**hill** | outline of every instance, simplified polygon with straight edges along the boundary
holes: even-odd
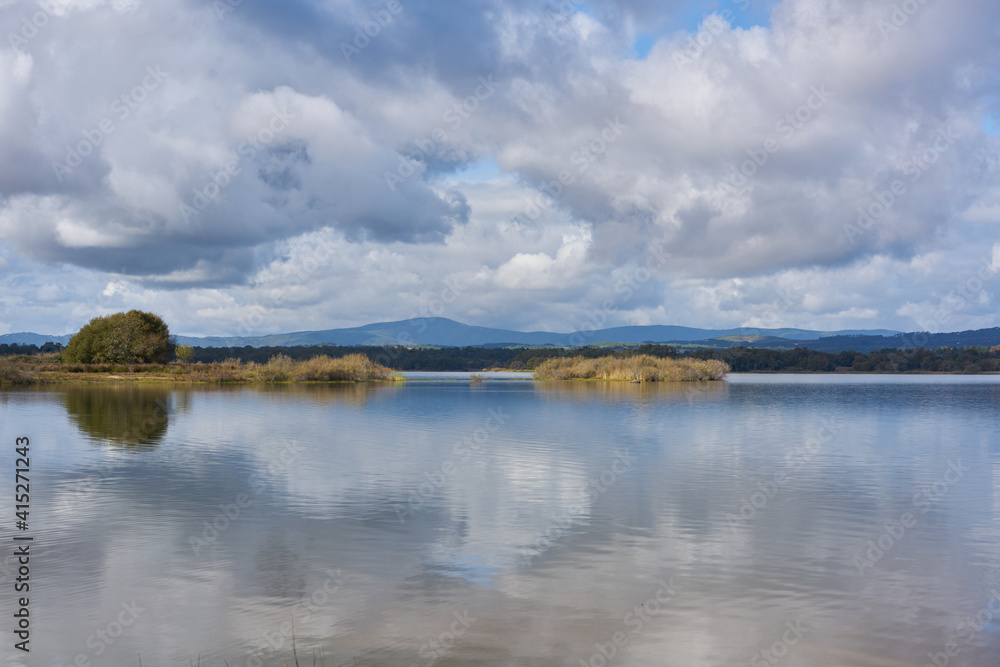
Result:
[[[818,350],[841,351],[855,345],[871,350],[903,346],[914,340],[913,335],[889,330],[859,330],[819,331],[789,328],[775,329],[740,328],[714,330],[672,325],[630,326],[566,333],[538,331],[525,332],[467,325],[445,318],[426,318],[377,323],[351,328],[286,333],[247,337],[199,337],[177,336],[178,343],[201,347],[270,347],[328,345],[349,346],[420,345],[444,347],[495,346],[572,346],[606,344],[674,343],[714,348],[724,348],[745,345],[768,348],[785,348],[803,346]],[[936,334],[929,337],[933,346],[954,346],[956,340],[968,345],[1000,345],[1000,334],[994,329],[984,333]],[[66,344],[72,335],[47,335],[31,333],[0,334],[0,343],[41,345],[48,341]]]

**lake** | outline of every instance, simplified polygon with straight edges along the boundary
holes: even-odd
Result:
[[[279,665],[292,660],[291,634],[301,659],[320,647],[339,664],[438,665],[915,666],[996,667],[1000,652],[1000,376],[732,376],[725,382],[692,384],[538,383],[507,375],[470,383],[461,373],[396,384],[202,388],[70,386],[0,392],[4,524],[9,546],[0,552],[5,665],[71,665],[165,665]],[[30,656],[14,649],[14,534],[31,535]],[[29,531],[14,530],[15,437],[30,436],[31,501]]]

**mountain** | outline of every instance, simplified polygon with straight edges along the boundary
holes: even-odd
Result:
[[[605,343],[670,343],[718,348],[741,346],[768,348],[804,347],[825,352],[855,351],[868,352],[886,348],[905,349],[1000,345],[1000,328],[950,333],[905,333],[889,330],[861,330],[817,331],[791,328],[775,329],[742,328],[717,330],[675,326],[631,326],[567,333],[537,331],[525,332],[467,325],[444,318],[427,318],[378,323],[352,328],[286,333],[252,337],[177,337],[178,343],[204,347],[240,347],[334,345],[346,346],[419,345],[448,347],[520,345],[539,346],[543,345],[570,346]],[[32,333],[0,334],[0,344],[31,344],[40,346],[47,342],[67,343],[72,335],[45,335]]]
[[[203,347],[217,347],[317,345],[326,344],[346,346],[357,345],[428,345],[449,347],[511,345],[543,345],[566,346],[606,343],[691,342],[724,336],[765,335],[793,341],[839,335],[863,334],[867,335],[894,334],[899,332],[878,330],[822,332],[798,329],[776,329],[772,330],[746,329],[711,330],[679,326],[633,326],[567,333],[544,332],[540,331],[524,332],[466,325],[449,319],[436,317],[379,323],[352,328],[267,335],[256,337],[219,337],[197,338],[178,336],[178,342]]]
[[[59,343],[65,345],[72,338],[72,334],[60,335],[44,335],[27,332],[22,333],[6,334],[0,336],[0,344],[11,344],[32,345],[41,346],[48,342]]]
[[[894,335],[900,332],[882,330],[821,332],[799,329],[761,329],[749,328],[714,330],[677,326],[630,326],[570,333],[526,332],[466,325],[449,319],[436,317],[373,324],[351,328],[276,334],[252,337],[197,337],[177,336],[178,343],[204,347],[222,347],[303,346],[327,344],[344,346],[361,345],[426,345],[450,347],[497,345],[543,345],[566,346],[602,343],[691,342],[729,336],[767,336],[789,341],[810,340],[832,336],[867,335]],[[57,336],[20,333],[0,335],[0,343],[41,344],[50,341],[66,344],[72,335]]]

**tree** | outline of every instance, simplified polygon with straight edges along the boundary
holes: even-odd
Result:
[[[184,363],[188,363],[194,355],[194,349],[192,346],[184,344],[177,347],[175,353],[178,360]]]
[[[63,353],[63,360],[70,363],[108,363],[112,364],[165,363],[173,356],[173,347],[167,326],[158,315],[137,310],[94,318],[72,338]]]

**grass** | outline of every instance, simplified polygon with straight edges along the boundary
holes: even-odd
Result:
[[[248,362],[232,359],[210,364],[179,363],[141,365],[83,364],[61,363],[57,354],[0,358],[0,385],[18,385],[46,382],[114,381],[177,382],[220,384],[267,384],[392,381],[402,379],[394,370],[374,362],[364,354],[352,354],[337,358],[322,355],[298,362],[281,353],[264,363]],[[574,357],[548,359],[535,370],[534,378],[540,380],[558,380],[581,379],[653,382],[720,380],[730,369],[726,363],[716,360],[670,359],[646,355],[610,356],[597,358]],[[474,385],[484,382],[487,376],[476,374],[469,377]]]
[[[337,358],[320,356],[298,362],[284,355],[278,355],[265,363],[243,362],[235,358],[209,364],[196,363],[144,364],[127,365],[62,363],[57,355],[42,355],[7,357],[0,358],[0,385],[42,382],[77,382],[133,380],[223,384],[234,383],[351,382],[387,381],[402,379],[394,370],[373,362],[364,354],[352,354]]]
[[[541,380],[559,380],[582,379],[646,382],[664,382],[720,380],[730,371],[729,366],[723,362],[715,360],[675,359],[654,357],[649,355],[611,356],[595,358],[575,357],[549,359],[536,368],[534,378]]]
[[[338,358],[323,355],[300,361],[279,354],[262,364],[254,362],[244,363],[234,358],[213,364],[189,364],[181,366],[182,370],[192,381],[220,383],[276,383],[299,382],[362,382],[395,380],[399,378],[394,370],[376,363],[363,354],[353,354]]]
[[[15,359],[10,357],[4,357],[0,359],[0,386],[7,385],[24,385],[33,383],[35,380],[34,374]]]

